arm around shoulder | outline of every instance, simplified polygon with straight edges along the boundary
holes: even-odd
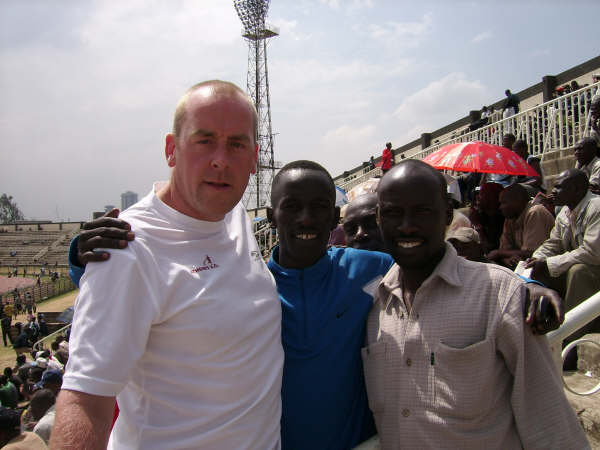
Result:
[[[50,449],[73,449],[98,450],[106,448],[110,433],[116,398],[93,395],[64,389],[59,395],[57,402],[55,423],[50,442]]]

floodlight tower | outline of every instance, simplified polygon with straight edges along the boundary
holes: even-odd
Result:
[[[244,203],[247,209],[263,207],[269,202],[271,185],[275,172],[276,166],[274,158],[273,141],[271,122],[270,100],[267,63],[267,40],[278,35],[278,30],[265,22],[270,0],[234,0],[234,6],[243,26],[242,36],[247,40],[249,48],[248,59],[247,90],[255,105],[258,114],[257,141],[259,148],[257,171],[255,175],[251,176],[248,186],[244,195]]]

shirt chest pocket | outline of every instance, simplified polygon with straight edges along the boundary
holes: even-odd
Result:
[[[436,346],[433,363],[433,376],[434,402],[439,411],[446,415],[468,419],[480,416],[492,406],[492,400],[497,390],[502,388],[494,385],[494,380],[498,380],[499,375],[496,371],[502,370],[502,364],[498,364],[492,339],[487,339],[462,348],[454,348],[439,342]]]
[[[385,377],[386,357],[386,342],[380,341],[372,344],[367,347],[361,349],[365,377],[365,381],[368,399],[369,407],[374,414],[381,413],[384,409],[385,402],[384,401],[385,397],[384,393],[386,385]]]

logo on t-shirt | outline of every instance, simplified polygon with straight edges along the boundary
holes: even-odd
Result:
[[[192,266],[191,272],[196,273],[202,271],[214,269],[219,267],[219,265],[213,262],[212,258],[208,255],[207,254],[203,261],[201,266]]]

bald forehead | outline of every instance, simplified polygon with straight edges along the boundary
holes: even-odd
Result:
[[[353,209],[362,208],[375,208],[377,204],[377,195],[374,193],[368,193],[358,197],[348,204],[347,209],[347,213],[351,212]]]
[[[335,200],[335,187],[333,183],[325,173],[319,170],[303,168],[293,168],[281,173],[276,177],[272,186],[272,197],[271,199],[273,207],[280,197],[285,194],[286,188],[297,188],[309,183],[313,184],[316,183],[322,184],[323,188],[323,196],[329,199]]]
[[[395,189],[402,185],[415,188],[426,187],[433,189],[439,189],[441,196],[446,197],[447,185],[442,175],[434,169],[424,163],[417,161],[408,161],[407,163],[395,165],[382,179],[378,188],[378,197],[380,200],[385,193],[391,189]]]

